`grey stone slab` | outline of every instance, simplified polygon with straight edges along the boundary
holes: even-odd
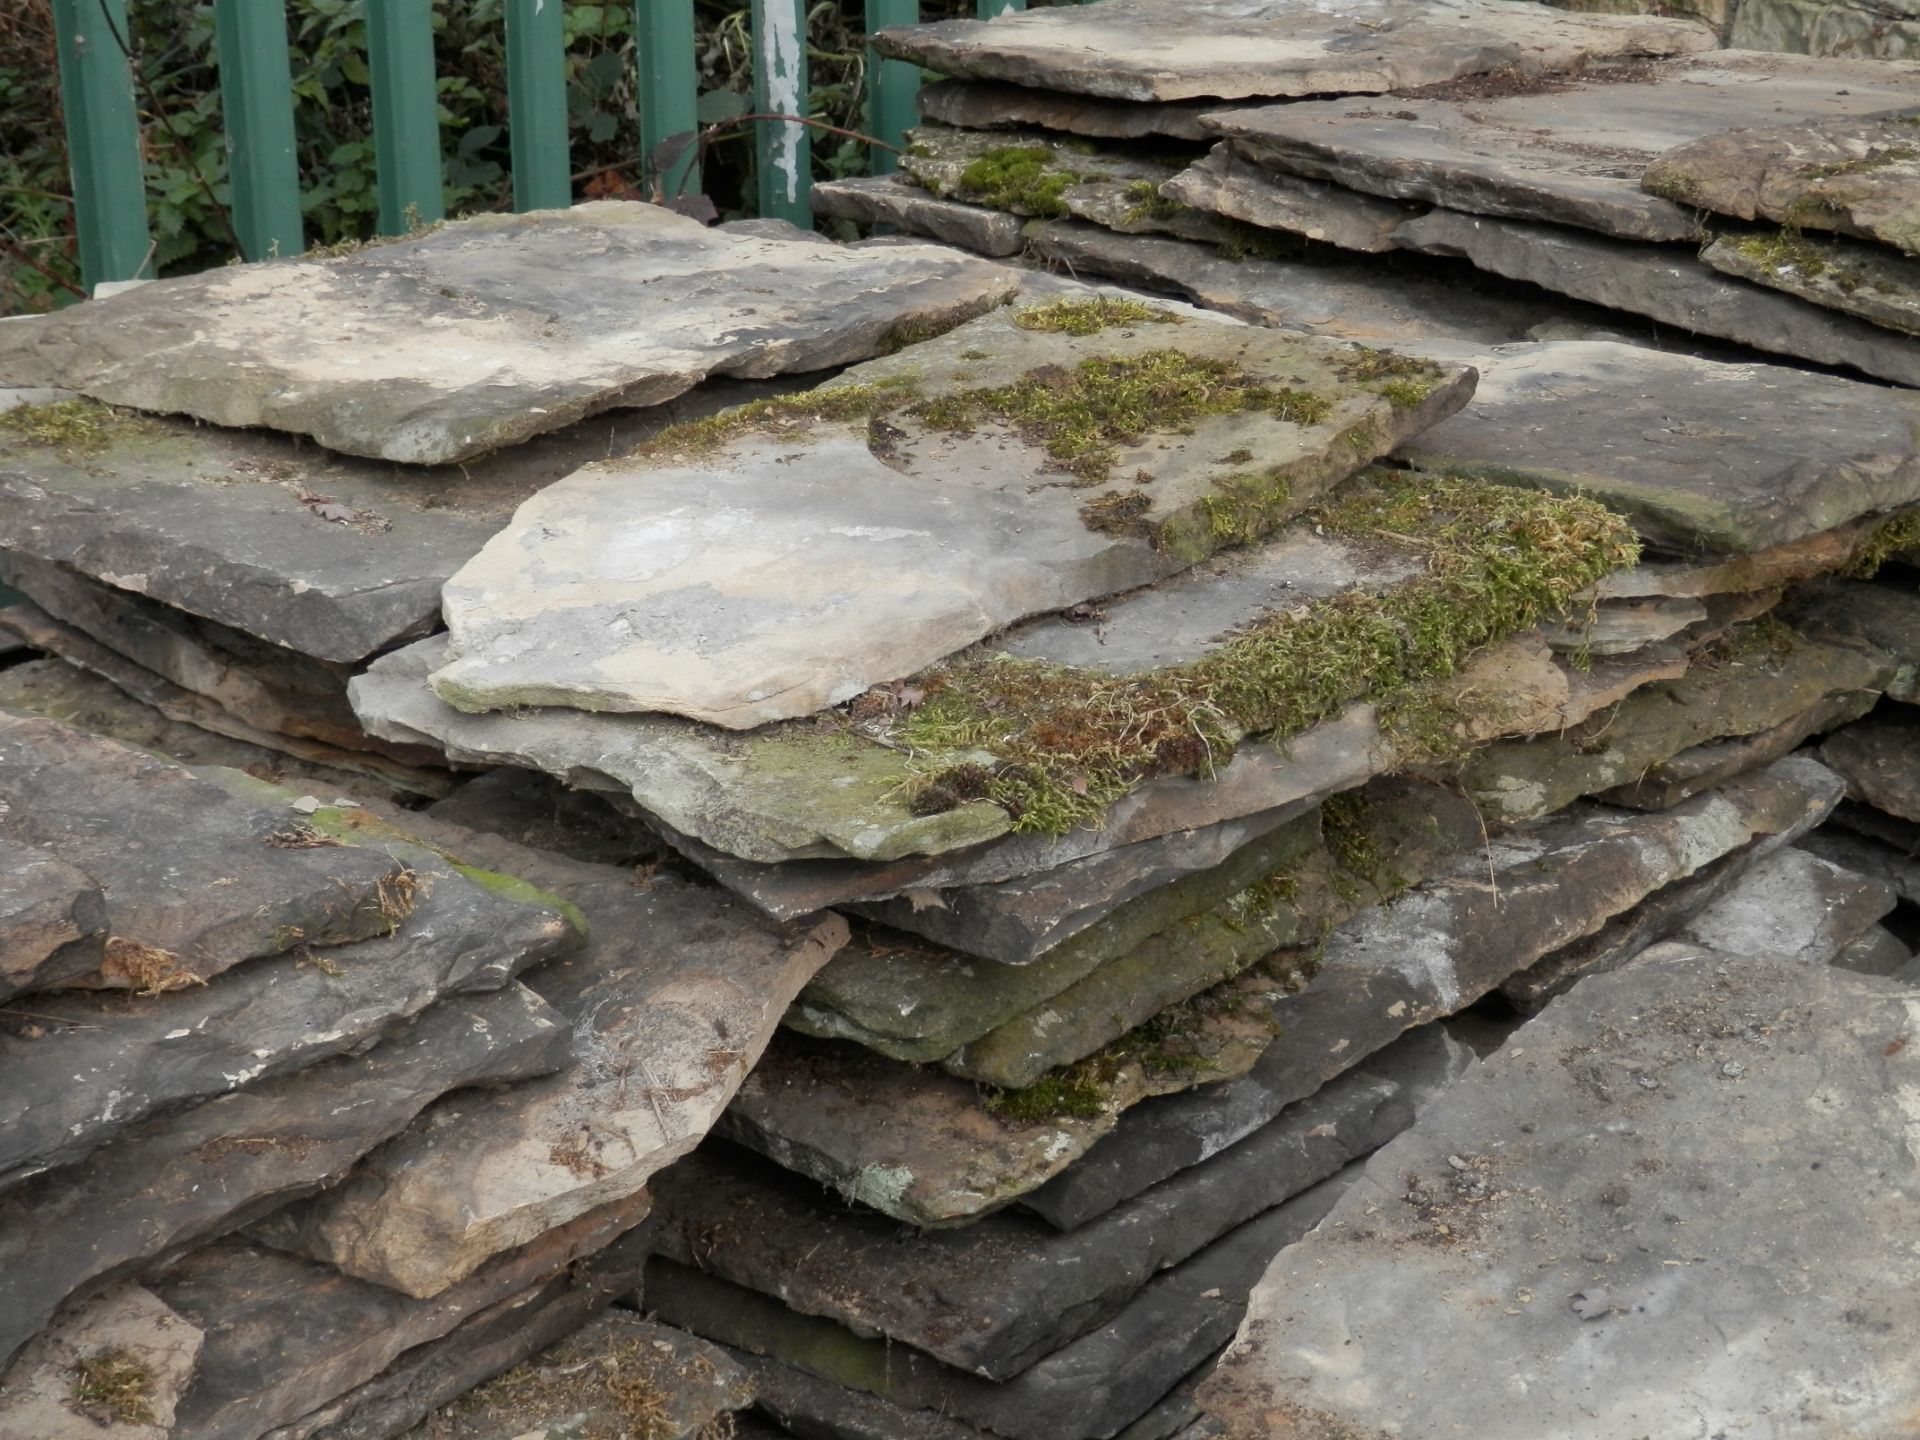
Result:
[[[1468,1433],[1494,1440],[1577,1433],[1584,1440],[1633,1440],[1683,1423],[1705,1434],[1899,1434],[1920,1402],[1920,1379],[1904,1337],[1917,1322],[1914,1258],[1897,1240],[1920,1191],[1912,1159],[1913,995],[1890,982],[1768,957],[1731,957],[1664,945],[1620,972],[1592,979],[1544,1013],[1377,1156],[1314,1234],[1279,1257],[1255,1289],[1242,1330],[1198,1400],[1238,1440],[1288,1433]],[[1486,1384],[1486,1356],[1524,1384]]]
[[[1850,871],[1875,878],[1892,886],[1901,899],[1911,904],[1920,904],[1920,857],[1905,847],[1850,832],[1837,824],[1814,830],[1798,842],[1800,847]]]
[[[1876,61],[1718,51],[1650,66],[1596,67],[1578,76],[1466,81],[1455,95],[1312,101],[1211,113],[1205,122],[1254,158],[1274,168],[1395,199],[1425,201],[1462,211],[1574,225],[1629,239],[1685,243],[1701,234],[1697,210],[1641,189],[1641,173],[1663,153],[1702,136],[1794,119],[1857,117],[1920,101],[1920,75]]]
[[[1837,967],[1869,976],[1892,977],[1902,975],[1916,958],[1912,947],[1883,925],[1874,925],[1841,948],[1830,962]]]
[[[1637,567],[1612,573],[1596,583],[1592,594],[1601,599],[1691,597],[1709,601],[1718,596],[1758,594],[1788,587],[1806,587],[1808,593],[1821,593],[1822,587],[1806,584],[1866,564],[1881,528],[1900,519],[1875,515],[1807,535],[1799,540],[1743,554],[1706,555],[1679,559],[1643,555]]]
[[[1755,0],[1736,6],[1728,31],[1731,43],[1747,48],[1822,54],[1866,55],[1909,60],[1920,58],[1920,15],[1916,15],[1910,0],[1855,0],[1843,5],[1823,5],[1811,0]]]
[[[1355,1083],[1348,1077],[1367,1077],[1394,1085],[1419,1109],[1476,1063],[1473,1051],[1449,1036],[1442,1025],[1432,1023],[1409,1032],[1362,1061],[1358,1069],[1330,1082],[1304,1100],[1288,1100],[1295,1086],[1282,1052],[1269,1051],[1242,1077],[1148,1100],[1122,1114],[1113,1131],[1064,1171],[1020,1200],[1020,1204],[1060,1230],[1071,1230],[1113,1213],[1116,1207],[1258,1135],[1294,1133],[1304,1142],[1319,1139],[1302,1120],[1319,1100]]]
[[[46,851],[10,840],[0,840],[0,1000],[24,991],[55,987],[97,971],[104,957],[109,913],[104,893],[89,875]]]
[[[1466,259],[1481,269],[1578,300],[1637,315],[1690,334],[1713,337],[1815,364],[1849,368],[1878,379],[1920,387],[1920,355],[1911,339],[1772,290],[1723,276],[1682,248],[1639,245],[1569,228],[1437,210],[1405,223],[1396,234],[1404,247],[1426,253]]]
[[[1869,716],[1828,737],[1819,748],[1820,759],[1846,777],[1850,797],[1899,820],[1920,822],[1920,707],[1888,703]]]
[[[1002,274],[952,252],[923,249],[861,251],[715,230],[660,207],[606,200],[522,216],[483,215],[340,258],[284,260],[163,281],[0,332],[0,366],[17,381],[65,386],[111,404],[306,435],[339,452],[427,466],[469,459],[610,408],[647,406],[675,398],[714,374],[751,378],[844,365],[884,351],[902,327],[953,324],[1005,298],[1010,288]]]
[[[1274,170],[1238,155],[1228,144],[1220,143],[1205,156],[1161,185],[1158,192],[1167,199],[1219,216],[1364,253],[1381,253],[1399,248],[1392,235],[1401,222],[1420,212],[1418,208],[1384,200],[1326,182]]]
[[[1284,954],[1199,998],[1155,1045],[1118,1046],[1053,1079],[1075,1097],[1037,1120],[987,1106],[974,1086],[847,1047],[781,1036],[745,1084],[718,1128],[726,1136],[894,1218],[930,1228],[963,1223],[1014,1201],[1061,1172],[1114,1127],[1123,1111],[1150,1097],[1244,1074],[1269,1055],[1275,1107],[1303,1097],[1407,1030],[1470,1004],[1522,969],[1598,929],[1651,894],[1803,814],[1824,774],[1788,759],[1656,815],[1583,804],[1461,856],[1455,867],[1337,929],[1321,946]]]
[[[1539,7],[1460,0],[1417,6],[1378,0],[1329,12],[1271,0],[1191,0],[1174,11],[1151,0],[1121,0],[1110,9],[1035,11],[984,21],[958,20],[878,32],[873,41],[880,53],[947,74],[1117,100],[1144,102],[1382,92],[1515,67],[1530,72],[1563,70],[1608,57],[1681,54],[1713,47],[1712,32],[1691,23],[1629,16],[1573,16]]]
[[[505,876],[475,870],[464,873],[434,852],[396,837],[358,836],[347,836],[407,865],[416,877],[414,909],[387,935],[333,948],[319,960],[305,950],[255,961],[221,976],[217,983],[153,995],[79,994],[36,996],[23,1017],[0,1020],[11,1041],[0,1048],[0,1188],[87,1155],[145,1116],[306,1068],[332,1056],[363,1051],[447,994],[496,990],[526,967],[578,950],[584,940],[551,898]],[[302,818],[285,805],[295,796],[248,790],[236,776],[220,782],[254,804],[280,803],[288,826],[298,830]],[[298,832],[320,845],[332,838],[316,828]]]
[[[692,1149],[733,1095],[793,997],[847,937],[844,919],[830,915],[786,938],[770,932],[723,894],[662,873],[638,887],[632,872],[532,855],[497,837],[461,836],[440,824],[429,837],[494,862],[497,857],[577,904],[594,932],[586,951],[547,963],[525,978],[571,1025],[570,1049],[554,1075],[509,1091],[452,1096],[364,1160],[344,1183],[263,1223],[255,1232],[270,1242],[411,1295],[428,1298],[454,1285],[494,1255],[529,1243],[544,1231],[641,1190],[654,1173]]]
[[[1759,862],[1732,887],[1670,938],[1731,958],[1777,958],[1815,965],[1831,963],[1841,950],[1864,934],[1894,909],[1898,897],[1886,882],[1852,872],[1800,849],[1788,847]]]
[[[787,1363],[817,1376],[869,1392],[911,1410],[933,1411],[1013,1440],[1082,1440],[1112,1434],[1145,1412],[1234,1332],[1255,1274],[1270,1258],[1311,1230],[1346,1187],[1338,1175],[1231,1232],[1183,1264],[1152,1280],[1114,1319],[1001,1385],[948,1367],[908,1349],[854,1336],[831,1321],[795,1314],[772,1299],[658,1258],[647,1269],[647,1303],[663,1319],[725,1344]]]
[[[609,1246],[642,1250],[647,1231],[627,1239],[644,1220],[651,1200],[644,1195],[591,1213],[488,1265],[457,1288],[430,1301],[418,1301],[232,1236],[195,1251],[148,1279],[155,1292],[210,1336],[181,1409],[181,1428],[197,1440],[249,1440],[305,1420],[411,1361],[415,1347],[432,1346],[495,1307],[523,1300],[575,1267],[590,1272],[604,1264],[599,1254]]]
[[[0,715],[0,837],[49,851],[92,876],[106,895],[109,939],[98,971],[64,981],[65,985],[154,991],[196,984],[242,961],[282,953],[301,945],[337,945],[388,933],[408,914],[410,890],[401,863],[364,849],[294,846],[273,837],[291,829],[287,818],[240,802],[183,768],[48,720]]]
[[[1886,654],[1894,659],[1898,668],[1883,686],[1889,698],[1909,703],[1920,702],[1920,593],[1895,585],[1833,580],[1797,591],[1784,612],[1797,628],[1819,639],[1859,644]]]
[[[1556,652],[1600,657],[1630,654],[1684,633],[1710,618],[1706,607],[1693,598],[1650,598],[1638,600],[1599,600],[1586,614],[1567,618],[1541,627],[1550,645]]]
[[[1160,138],[1199,142],[1208,138],[1200,119],[1213,105],[1206,101],[1179,103],[1143,103],[1107,100],[1048,89],[986,81],[973,81],[948,78],[922,87],[917,98],[919,113],[927,120],[961,128],[993,130],[1032,126],[1100,139],[1134,140]]]
[[[1914,441],[1920,398],[1886,387],[1765,364],[1730,364],[1600,342],[1545,342],[1473,352],[1481,380],[1467,409],[1402,447],[1402,456],[1423,469],[1587,492],[1630,517],[1651,543],[1681,553],[1749,553],[1767,550],[1920,501],[1920,451]],[[1427,345],[1421,350],[1464,358],[1466,347]]]
[[[813,1440],[989,1440],[985,1432],[929,1410],[910,1410],[884,1399],[819,1377],[785,1364],[737,1350],[731,1352],[751,1377],[760,1410],[776,1418],[784,1428],[779,1432]]]
[[[890,225],[987,256],[1000,257],[1018,255],[1024,247],[1021,218],[1004,212],[935,195],[894,175],[852,177],[815,184],[809,193],[816,214],[866,225]]]
[[[0,1431],[11,1440],[165,1440],[174,1433],[181,1395],[192,1379],[205,1339],[204,1333],[143,1288],[129,1282],[77,1304],[29,1343],[0,1377]]]
[[[1883,248],[1840,241],[1818,242],[1781,232],[1773,235],[1722,236],[1703,251],[1701,258],[1716,270],[1796,296],[1823,307],[1862,318],[1880,326],[1909,335],[1920,335],[1920,262]]]
[[[1086,1225],[1064,1233],[1032,1215],[1006,1211],[959,1230],[907,1233],[885,1216],[855,1210],[751,1155],[704,1149],[661,1179],[662,1255],[775,1298],[801,1313],[829,1317],[857,1335],[909,1345],[963,1371],[1006,1381],[1110,1320],[1156,1273],[1180,1263],[1226,1233],[1324,1179],[1413,1123],[1413,1106],[1396,1085],[1355,1073],[1337,1080],[1278,1121]]]
[[[1263,537],[1344,478],[1464,405],[1473,382],[1467,370],[1436,368],[1418,403],[1397,405],[1353,369],[1353,352],[1317,340],[1163,313],[1072,334],[1039,306],[990,315],[897,355],[854,368],[784,411],[744,418],[736,431],[667,434],[650,451],[588,467],[541,491],[442,589],[451,658],[431,679],[438,697],[464,712],[545,705],[600,711],[676,713],[735,730],[813,713],[922,668],[1027,615],[1061,609],[1175,574],[1227,543]],[[1120,429],[1075,451],[1050,419],[1020,421],[1020,397],[1051,389],[1097,416],[1118,404]],[[1212,508],[1240,496],[1250,452],[1265,494],[1291,488],[1244,536],[1220,533]],[[1169,397],[1145,433],[1132,433],[1120,393],[1153,382]],[[867,397],[853,418],[830,411],[836,392]],[[1115,502],[1130,506],[1124,525],[1101,519]],[[1223,390],[1250,397],[1231,409],[1217,403]]]
[[[9,1357],[45,1323],[61,1303],[146,1268],[340,1178],[360,1155],[403,1127],[439,1094],[461,1086],[507,1083],[552,1071],[564,1052],[568,1028],[555,1012],[528,990],[515,986],[485,996],[443,999],[407,1028],[363,1056],[340,1057],[305,1071],[207,1101],[178,1114],[149,1118],[91,1157],[0,1192],[0,1251],[6,1279],[0,1314],[0,1357]]]
[[[1646,189],[1700,209],[1748,220],[1764,219],[1802,229],[1837,231],[1880,242],[1911,254],[1920,254],[1920,214],[1912,201],[1920,170],[1913,134],[1920,108],[1868,117],[1763,126],[1704,136],[1665,153],[1645,171]],[[1906,92],[1879,109],[1886,111],[1920,102],[1920,65],[1884,65],[1888,80]]]
[[[1781,723],[1748,735],[1710,741],[1649,764],[1636,781],[1601,792],[1599,798],[1636,809],[1663,809],[1723,781],[1793,753],[1809,740],[1867,714],[1879,699],[1875,690],[1844,691]]]

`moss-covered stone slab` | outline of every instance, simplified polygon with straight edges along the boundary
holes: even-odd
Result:
[[[1206,155],[1162,184],[1158,192],[1168,200],[1235,221],[1365,253],[1380,253],[1398,248],[1392,232],[1419,209],[1314,179],[1281,172],[1240,156],[1229,144],[1219,143]]]
[[[0,1000],[25,991],[54,988],[96,972],[104,957],[109,915],[106,897],[92,876],[52,854],[29,844],[0,839]]]
[[[181,1398],[193,1378],[207,1336],[143,1287],[126,1282],[74,1306],[31,1342],[0,1376],[0,1431],[13,1440],[167,1440],[177,1421]]]
[[[1563,70],[1610,57],[1683,54],[1713,47],[1712,32],[1693,23],[1628,16],[1573,16],[1539,7],[1469,0],[1414,6],[1383,0],[1333,11],[1299,7],[1280,0],[1190,0],[1176,11],[1150,0],[1121,0],[1111,10],[1034,12],[985,21],[958,20],[878,32],[873,43],[881,53],[951,75],[1117,100],[1140,102],[1377,93],[1515,67],[1531,72]]]
[[[1862,116],[1920,99],[1913,77],[1878,62],[1722,51],[1648,66],[1593,69],[1580,77],[1505,77],[1462,83],[1455,94],[1397,96],[1391,104],[1370,100],[1321,100],[1211,113],[1205,122],[1251,157],[1274,168],[1397,200],[1423,201],[1463,211],[1579,226],[1622,238],[1683,243],[1701,232],[1697,210],[1641,188],[1641,173],[1663,153],[1703,135],[1777,123],[1784,117],[1809,120]]]
[[[990,257],[1016,256],[1024,247],[1021,218],[1014,214],[941,197],[894,174],[875,176],[859,176],[818,183],[808,192],[816,214],[869,226],[894,226],[911,234],[929,237]]]
[[[884,351],[902,327],[949,326],[1007,297],[1012,278],[953,252],[909,247],[858,251],[708,227],[660,207],[608,201],[523,216],[485,215],[342,257],[284,260],[160,282],[0,332],[0,370],[20,383],[61,385],[115,405],[311,436],[333,451],[422,465],[460,462],[614,407],[643,407],[675,398],[713,374],[758,377],[844,365]]]
[[[587,1212],[640,1191],[653,1174],[693,1148],[734,1093],[792,998],[846,938],[845,921],[831,915],[789,937],[776,936],[720,893],[661,874],[641,889],[630,872],[529,853],[501,838],[467,834],[442,822],[422,827],[438,842],[513,868],[578,905],[594,935],[585,952],[547,963],[525,978],[573,1026],[570,1050],[556,1074],[510,1091],[452,1097],[361,1162],[347,1182],[264,1223],[259,1232],[275,1243],[406,1294],[428,1298],[461,1281],[489,1260]]]
[[[958,128],[992,130],[1032,127],[1109,140],[1169,139],[1198,142],[1208,138],[1200,118],[1215,106],[1207,101],[1144,103],[1107,100],[1048,89],[996,82],[947,78],[922,87],[917,98],[919,113],[927,120]]]
[[[1846,778],[1850,797],[1899,820],[1920,821],[1920,707],[1887,702],[1872,715],[1829,736],[1819,749],[1820,758]]]
[[[1780,547],[1850,523],[1920,503],[1920,397],[1878,386],[1776,366],[1722,363],[1610,343],[1569,341],[1509,346],[1473,355],[1482,379],[1467,410],[1404,446],[1402,456],[1426,469],[1594,495],[1632,518],[1643,535],[1661,549],[1686,554],[1748,554]],[[1464,349],[1430,345],[1435,354],[1465,356]]]
[[[94,1155],[0,1192],[0,1251],[10,1283],[10,1302],[0,1313],[0,1360],[13,1355],[69,1297],[81,1296],[245,1223],[248,1219],[339,1179],[357,1157],[399,1130],[443,1092],[465,1086],[506,1084],[549,1072],[564,1054],[567,1027],[554,1010],[517,984],[486,996],[443,999],[405,1030],[363,1055],[339,1057],[313,1068],[145,1121]]]
[[[242,803],[182,767],[53,722],[31,717],[0,716],[0,838],[45,850],[90,875],[105,894],[109,939],[97,970],[62,980],[62,986],[160,992],[196,985],[238,963],[307,946],[332,946],[389,934],[410,914],[416,886],[405,865],[375,851],[292,843],[293,818]]]
[[[1471,372],[1437,364],[1390,387],[1368,356],[1314,339],[1178,316],[1137,302],[1069,300],[997,314],[852,371],[802,398],[662,436],[639,454],[589,467],[540,492],[442,590],[453,658],[432,677],[436,694],[463,711],[549,704],[598,711],[674,713],[737,730],[813,713],[925,666],[1020,618],[1151,583],[1225,545],[1257,540],[1366,463],[1457,410],[1471,393]]]
[[[1576,229],[1437,209],[1405,223],[1396,234],[1404,248],[1441,256],[1467,259],[1478,268],[1577,300],[1626,312],[1684,332],[1727,340],[1811,363],[1852,369],[1874,378],[1920,387],[1920,351],[1909,338],[1779,292],[1722,275],[1684,248],[1635,244]]]
[[[1767,220],[1801,229],[1836,231],[1885,244],[1909,254],[1920,254],[1920,203],[1914,199],[1920,183],[1920,67],[1908,64],[1881,67],[1899,95],[1868,117],[1761,126],[1701,137],[1661,155],[1645,172],[1644,187],[1695,208],[1747,220]]]
[[[1842,241],[1811,241],[1798,234],[1781,233],[1719,237],[1702,252],[1702,259],[1716,270],[1788,293],[1832,310],[1854,315],[1888,329],[1920,336],[1920,262],[1889,250]]]
[[[1241,1334],[1197,1398],[1235,1440],[1286,1434],[1470,1434],[1490,1440],[1539,1440],[1577,1415],[1577,1434],[1599,1440],[1657,1434],[1685,1411],[1706,1434],[1807,1427],[1860,1436],[1900,1432],[1920,1402],[1920,1373],[1904,1337],[1920,1320],[1915,1256],[1902,1243],[1920,1185],[1912,1160],[1913,993],[1893,983],[1799,962],[1664,946],[1617,973],[1588,979],[1437,1101],[1413,1128],[1379,1152],[1312,1237],[1282,1253],[1255,1288]],[[1526,1386],[1485,1383],[1489,1354]],[[1392,1375],[1392,1383],[1355,1384],[1354,1375]],[[1818,1223],[1782,1224],[1782,1215],[1830,1217]]]

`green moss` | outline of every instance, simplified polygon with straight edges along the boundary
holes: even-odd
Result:
[[[1061,218],[1069,212],[1063,197],[1066,188],[1083,178],[1069,169],[1055,168],[1056,155],[1046,146],[1017,146],[991,149],[964,167],[957,184],[958,193],[987,207],[1045,218]]]
[[[1336,367],[1343,378],[1383,396],[1397,409],[1417,409],[1445,381],[1447,371],[1437,363],[1420,357],[1361,345],[1352,347],[1353,353],[1339,362]]]
[[[69,1407],[107,1427],[116,1424],[152,1426],[157,1423],[151,1406],[156,1392],[156,1378],[151,1367],[124,1348],[112,1347],[74,1361],[70,1368]]]
[[[1578,592],[1638,557],[1631,526],[1595,502],[1464,480],[1379,472],[1309,517],[1322,531],[1379,544],[1404,544],[1418,536],[1428,565],[1425,575],[1378,593],[1357,589],[1263,618],[1194,663],[1127,677],[995,653],[964,659],[922,678],[929,699],[900,723],[895,737],[920,752],[983,752],[994,757],[985,794],[1008,811],[1018,831],[1058,832],[1096,821],[1106,807],[1136,786],[1160,775],[1210,773],[1245,735],[1294,736],[1359,701],[1375,702],[1395,725],[1414,735],[1432,683],[1451,674],[1477,650],[1566,609]],[[936,768],[921,777],[922,786],[940,785],[946,771]]]
[[[1794,270],[1807,279],[1823,277],[1838,289],[1850,293],[1865,283],[1864,277],[1836,259],[1832,253],[1804,239],[1798,231],[1784,230],[1776,232],[1745,235],[1730,239],[1728,243],[1739,253],[1775,274]]]
[[[1104,1112],[1109,1102],[1110,1088],[1096,1073],[1097,1067],[1086,1061],[1051,1072],[1035,1085],[1022,1089],[995,1089],[988,1094],[985,1103],[989,1111],[1014,1124],[1038,1124],[1066,1118],[1096,1118]]]
[[[88,399],[76,399],[49,404],[19,406],[0,413],[0,429],[36,444],[76,451],[97,450],[104,445],[121,417],[110,407]]]
[[[1108,328],[1146,324],[1185,324],[1184,318],[1157,306],[1119,297],[1097,297],[1089,299],[1064,299],[1020,310],[1013,317],[1014,324],[1022,329],[1035,332],[1063,333],[1078,337],[1090,336]],[[986,358],[983,351],[976,358]]]
[[[943,317],[928,317],[897,322],[886,331],[879,343],[880,354],[893,355],[912,345],[936,338],[949,332],[973,317],[969,311]]]
[[[1844,573],[1856,578],[1870,578],[1895,556],[1907,552],[1920,552],[1920,508],[1894,516],[1878,525],[1859,543]]]
[[[1867,155],[1844,161],[1830,162],[1800,167],[1796,173],[1802,178],[1816,180],[1871,172],[1920,157],[1920,148],[1904,145],[1872,146]]]
[[[1155,182],[1143,180],[1130,183],[1123,192],[1131,205],[1125,216],[1127,223],[1134,224],[1147,220],[1167,221],[1197,213],[1194,208],[1183,203],[1163,196]]]
[[[1292,261],[1300,259],[1309,250],[1305,238],[1230,219],[1219,219],[1218,224],[1220,235],[1217,244],[1222,255],[1230,261],[1239,262],[1251,258],[1275,261]]]
[[[1679,204],[1698,207],[1699,191],[1693,179],[1683,172],[1654,166],[1643,176],[1642,187],[1647,193]]]
[[[776,434],[804,430],[815,424],[869,419],[907,403],[919,392],[916,382],[905,376],[880,382],[829,387],[752,402],[715,415],[670,426],[627,452],[631,458],[694,457],[710,454],[739,436],[751,433]]]

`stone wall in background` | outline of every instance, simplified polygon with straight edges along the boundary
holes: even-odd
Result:
[[[1816,55],[1920,60],[1920,0],[1549,0],[1560,8],[1591,13],[1653,14],[1697,17],[1712,25],[1729,47]]]

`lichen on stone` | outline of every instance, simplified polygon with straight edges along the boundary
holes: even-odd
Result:
[[[105,445],[121,416],[109,406],[86,398],[43,404],[18,406],[0,412],[0,429],[32,443],[69,451],[94,451]]]

